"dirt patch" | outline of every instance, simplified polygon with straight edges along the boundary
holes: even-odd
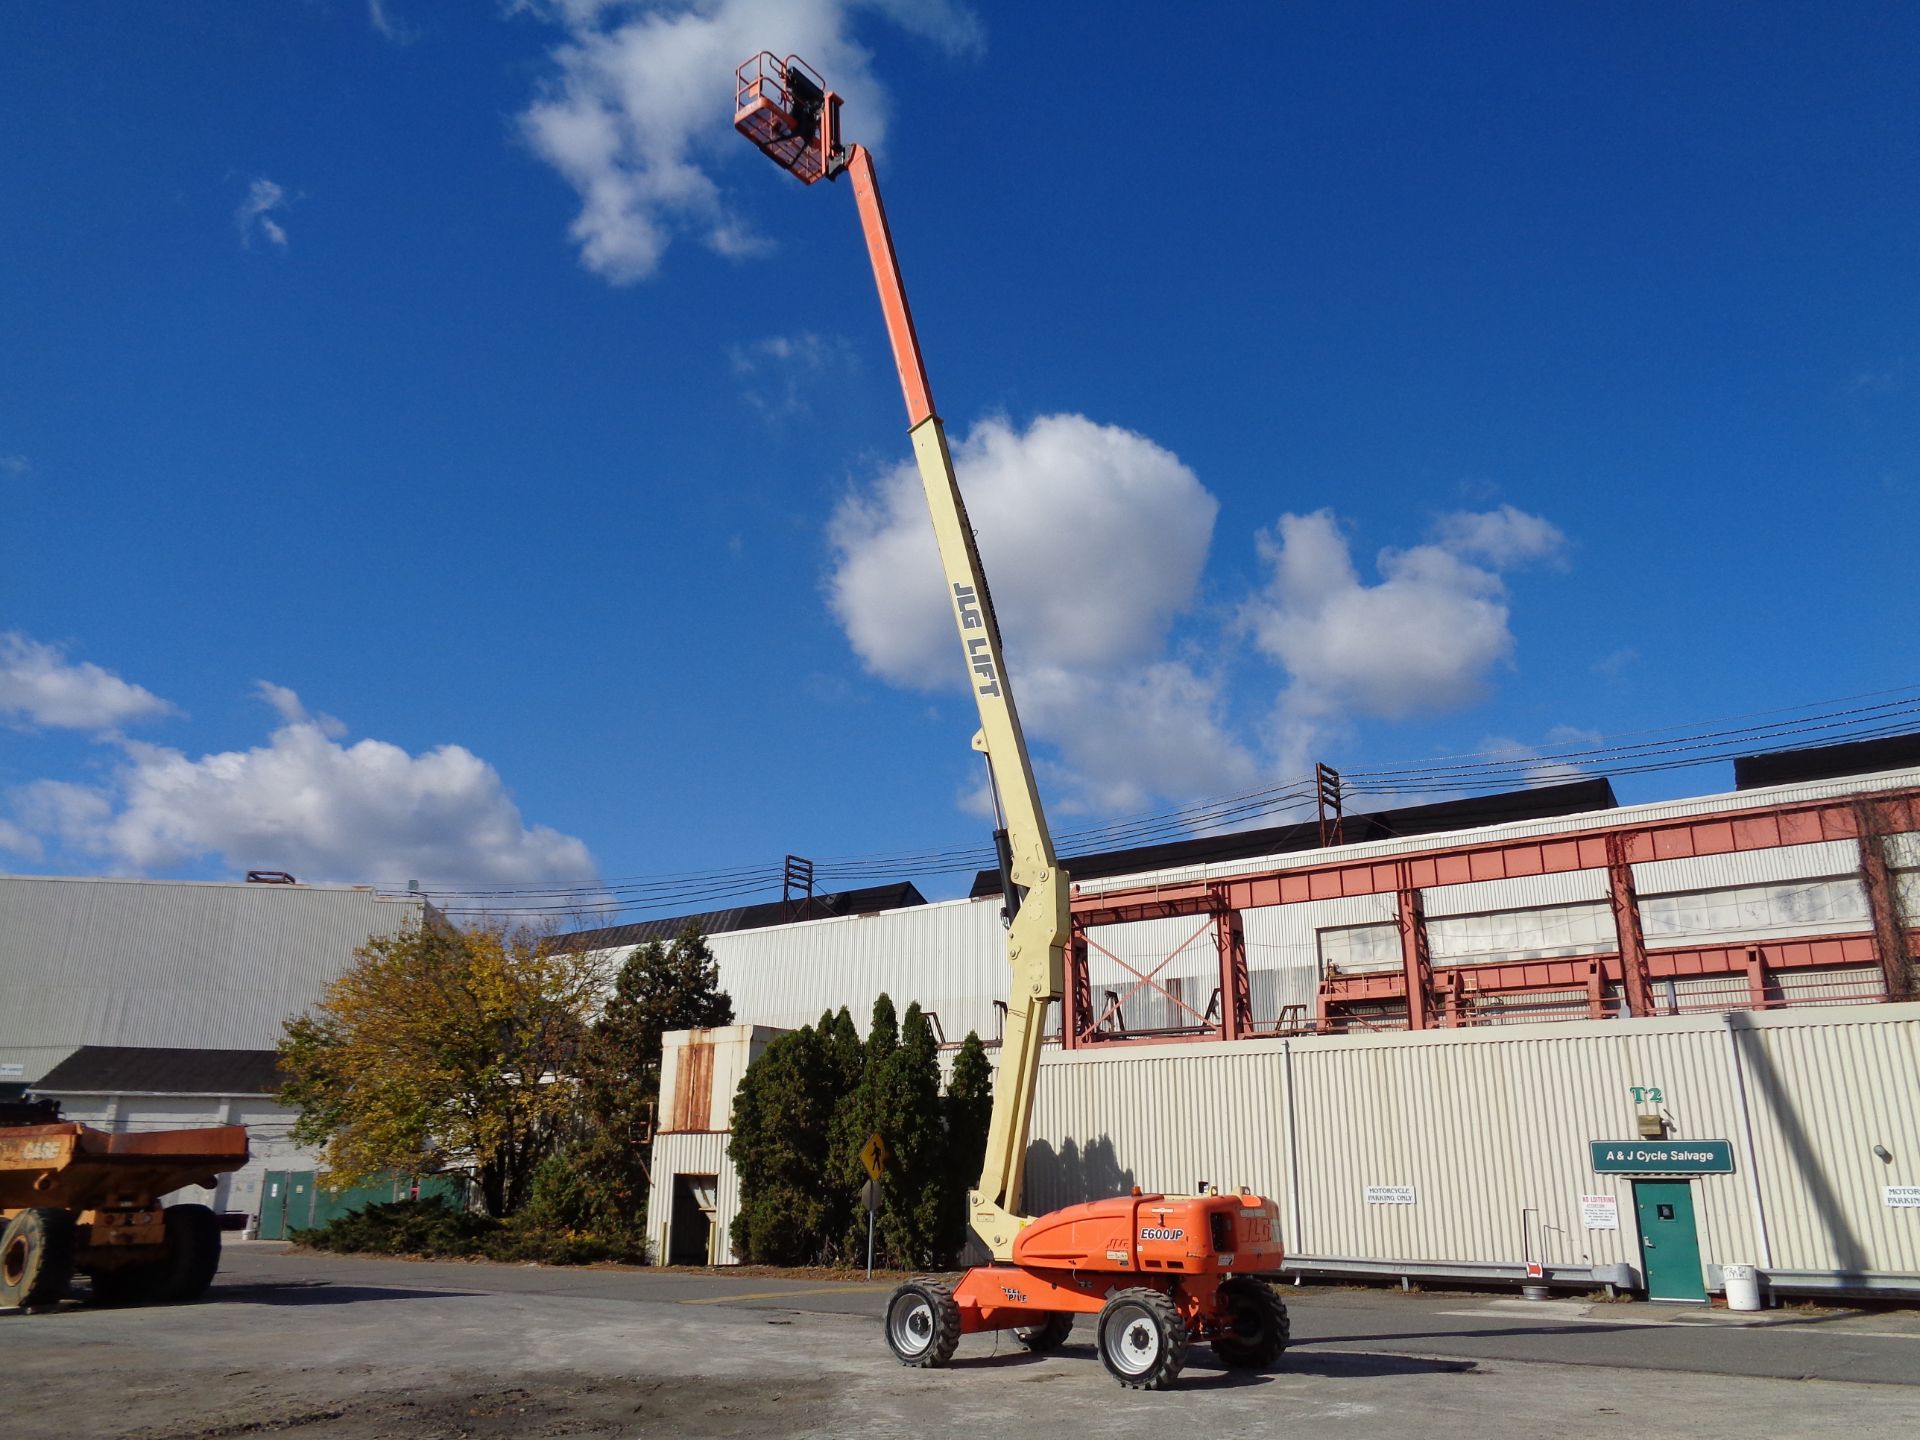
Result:
[[[366,1393],[342,1402],[323,1404],[270,1398],[206,1408],[192,1425],[118,1431],[120,1440],[229,1440],[233,1437],[288,1435],[304,1440],[497,1440],[533,1440],[537,1437],[729,1437],[830,1430],[828,1385],[816,1380],[763,1384],[695,1379],[616,1380],[570,1375],[517,1378],[513,1384],[496,1375],[451,1376],[437,1385]]]

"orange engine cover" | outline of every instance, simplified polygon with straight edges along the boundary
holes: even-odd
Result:
[[[1138,1194],[1084,1203],[1040,1216],[1023,1228],[1014,1243],[1013,1262],[1033,1268],[1138,1272],[1144,1275],[1179,1273],[1269,1273],[1279,1270],[1283,1260],[1277,1205],[1252,1195],[1173,1196]]]

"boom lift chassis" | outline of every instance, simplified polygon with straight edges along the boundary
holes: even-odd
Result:
[[[1247,1193],[1174,1196],[1135,1192],[1030,1218],[1018,1213],[1047,1008],[1060,1001],[1070,924],[1070,884],[1054,853],[1002,655],[1001,638],[983,569],[926,373],[869,152],[840,142],[838,96],[801,60],[762,52],[738,68],[735,126],[762,151],[805,184],[850,177],[909,416],[909,432],[937,537],[954,616],[981,722],[972,744],[986,758],[1000,825],[996,833],[1009,926],[1011,986],[982,1175],[969,1197],[970,1221],[993,1263],[968,1270],[954,1287],[921,1278],[898,1288],[884,1318],[887,1342],[903,1364],[924,1368],[946,1365],[963,1334],[1008,1329],[1031,1351],[1050,1351],[1065,1342],[1076,1315],[1096,1315],[1096,1345],[1108,1370],[1126,1387],[1160,1389],[1174,1383],[1194,1339],[1208,1342],[1230,1368],[1263,1369],[1277,1361],[1290,1339],[1286,1306],[1262,1276],[1278,1271],[1283,1259],[1275,1204]]]

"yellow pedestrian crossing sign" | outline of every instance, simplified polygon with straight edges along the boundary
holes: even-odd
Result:
[[[886,1167],[889,1156],[887,1147],[879,1132],[874,1132],[859,1153],[859,1158],[871,1178],[875,1181],[879,1180]]]

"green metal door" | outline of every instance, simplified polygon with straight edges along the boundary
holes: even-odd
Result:
[[[316,1176],[311,1172],[270,1171],[263,1176],[258,1233],[260,1239],[284,1240],[292,1229],[308,1227],[311,1223]]]
[[[1643,1180],[1633,1182],[1643,1264],[1650,1300],[1704,1303],[1707,1299],[1699,1251],[1690,1183],[1676,1180]]]

